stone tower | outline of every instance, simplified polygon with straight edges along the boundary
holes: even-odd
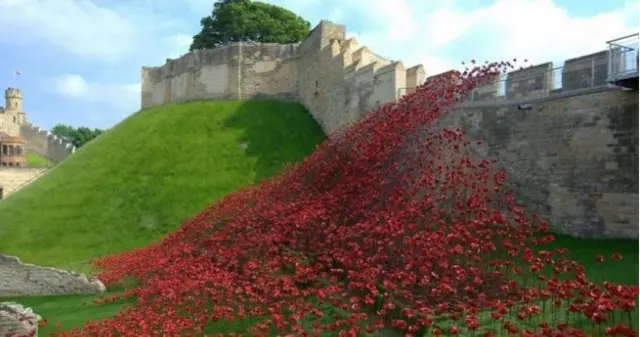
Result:
[[[23,110],[23,98],[21,90],[16,88],[7,88],[5,91],[5,107],[6,121],[19,125],[25,124],[25,114]]]
[[[20,134],[20,125],[24,123],[25,115],[22,109],[22,94],[20,90],[15,88],[9,88],[5,90],[5,99],[6,107],[0,110],[0,166],[8,166],[21,167],[25,165],[25,149],[26,141]]]

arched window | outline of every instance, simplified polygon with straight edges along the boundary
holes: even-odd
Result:
[[[13,123],[16,123],[16,118],[17,117],[13,116]]]

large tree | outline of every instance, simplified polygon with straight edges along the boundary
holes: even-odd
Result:
[[[279,43],[283,44],[299,42],[307,36],[310,30],[310,23],[294,13],[279,6],[248,0],[223,0],[214,4],[214,8],[210,16],[202,18],[201,22],[202,30],[194,36],[190,50],[215,48],[219,46],[235,42],[244,42]]]
[[[102,134],[105,130],[99,129],[91,129],[87,127],[80,127],[76,128],[70,125],[61,124],[57,124],[52,128],[51,132],[60,138],[66,141],[71,143],[78,148],[84,145],[91,140]]]

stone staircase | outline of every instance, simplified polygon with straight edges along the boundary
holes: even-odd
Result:
[[[6,198],[13,193],[37,179],[42,174],[48,169],[46,168],[16,168],[4,167],[0,169],[0,188],[2,188],[2,199]]]

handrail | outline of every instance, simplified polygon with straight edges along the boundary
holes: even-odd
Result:
[[[465,102],[469,103],[474,102],[501,102],[522,99],[534,99],[559,95],[560,91],[567,92],[608,86],[607,77],[610,73],[610,55],[598,53],[591,57],[580,60],[574,60],[561,66],[545,70],[535,71],[528,75],[523,74],[510,77],[511,72],[502,74],[495,80],[477,87],[469,95]],[[397,96],[400,97],[411,91],[406,88],[398,88]],[[632,65],[627,63],[619,67]],[[629,52],[622,52],[623,56]]]
[[[637,33],[606,42],[609,44],[608,67],[608,81],[614,83],[620,80],[627,79],[634,76],[634,73],[637,78],[638,66],[638,45],[640,34]]]
[[[616,44],[612,43],[610,43],[610,50],[612,46],[613,47],[621,49],[624,52],[633,51],[637,49],[635,48],[634,48],[626,46]]]
[[[640,33],[634,33],[623,37],[617,38],[606,42],[606,44],[613,44],[613,42],[618,41],[632,37],[636,36],[640,36]]]

